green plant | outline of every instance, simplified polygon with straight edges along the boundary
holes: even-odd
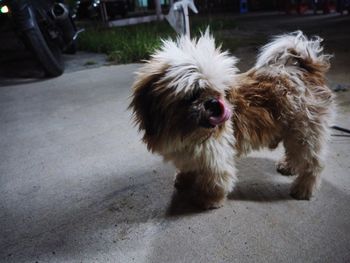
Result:
[[[89,60],[85,62],[84,65],[87,66],[93,65],[97,64],[97,62],[92,60]]]
[[[175,32],[166,21],[162,21],[123,27],[105,28],[101,26],[102,25],[88,28],[83,33],[79,35],[79,48],[88,51],[106,53],[110,62],[115,63],[126,63],[139,62],[149,58],[153,51],[161,45],[162,39],[175,38],[176,34]],[[222,32],[233,28],[237,25],[231,17],[192,17],[191,22],[192,36],[199,36],[200,32],[204,32],[209,24],[211,30],[214,34],[218,43],[224,42],[223,48],[227,48],[233,51],[239,43],[239,40],[225,36]]]

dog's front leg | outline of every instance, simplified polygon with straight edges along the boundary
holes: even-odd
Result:
[[[194,172],[177,172],[175,179],[174,185],[177,190],[180,191],[186,190],[190,189],[193,185],[195,181],[196,177],[196,173]]]
[[[235,174],[231,172],[225,171],[215,173],[210,171],[205,171],[207,172],[202,172],[197,175],[195,183],[194,200],[197,205],[204,209],[210,209],[222,207],[226,199],[228,193],[231,192],[236,178]]]

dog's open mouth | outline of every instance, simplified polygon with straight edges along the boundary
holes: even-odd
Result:
[[[220,99],[213,99],[206,102],[205,105],[206,110],[210,112],[210,114],[209,121],[210,125],[215,126],[219,125],[230,119],[232,115],[232,111],[231,110],[226,104],[222,98],[218,98]]]

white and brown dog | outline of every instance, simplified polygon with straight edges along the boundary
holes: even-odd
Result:
[[[143,67],[139,73],[133,87],[133,95],[130,107],[134,113],[135,120],[150,151],[158,153],[163,156],[165,160],[173,162],[179,171],[176,176],[175,187],[179,189],[192,189],[194,199],[202,208],[214,208],[222,205],[227,195],[233,188],[236,178],[234,157],[264,147],[275,148],[281,140],[285,148],[285,155],[277,165],[277,170],[284,175],[297,175],[291,189],[291,195],[298,199],[309,199],[318,184],[324,162],[326,143],[334,110],[333,94],[325,82],[325,74],[329,67],[329,56],[322,53],[321,38],[308,39],[300,31],[279,36],[262,48],[255,66],[247,72],[238,75],[235,65],[236,59],[215,46],[215,41],[207,32],[197,40],[182,37],[175,41],[164,41],[162,46]]]

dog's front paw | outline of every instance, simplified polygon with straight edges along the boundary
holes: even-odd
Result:
[[[280,160],[276,165],[276,168],[277,172],[281,174],[286,176],[290,176],[295,175],[294,171],[293,170],[290,166],[285,159]]]
[[[195,191],[197,192],[194,192],[194,201],[197,206],[201,208],[206,210],[209,209],[216,209],[222,207],[224,204],[226,199],[226,195],[220,192],[214,193],[210,193],[199,192]]]
[[[292,197],[298,200],[310,200],[312,196],[313,192],[313,187],[308,184],[300,183],[294,183],[292,187],[290,193]]]
[[[210,198],[206,196],[196,196],[194,200],[196,205],[202,209],[206,210],[211,209],[215,209],[219,208],[223,206],[225,202],[225,198],[219,200]]]

